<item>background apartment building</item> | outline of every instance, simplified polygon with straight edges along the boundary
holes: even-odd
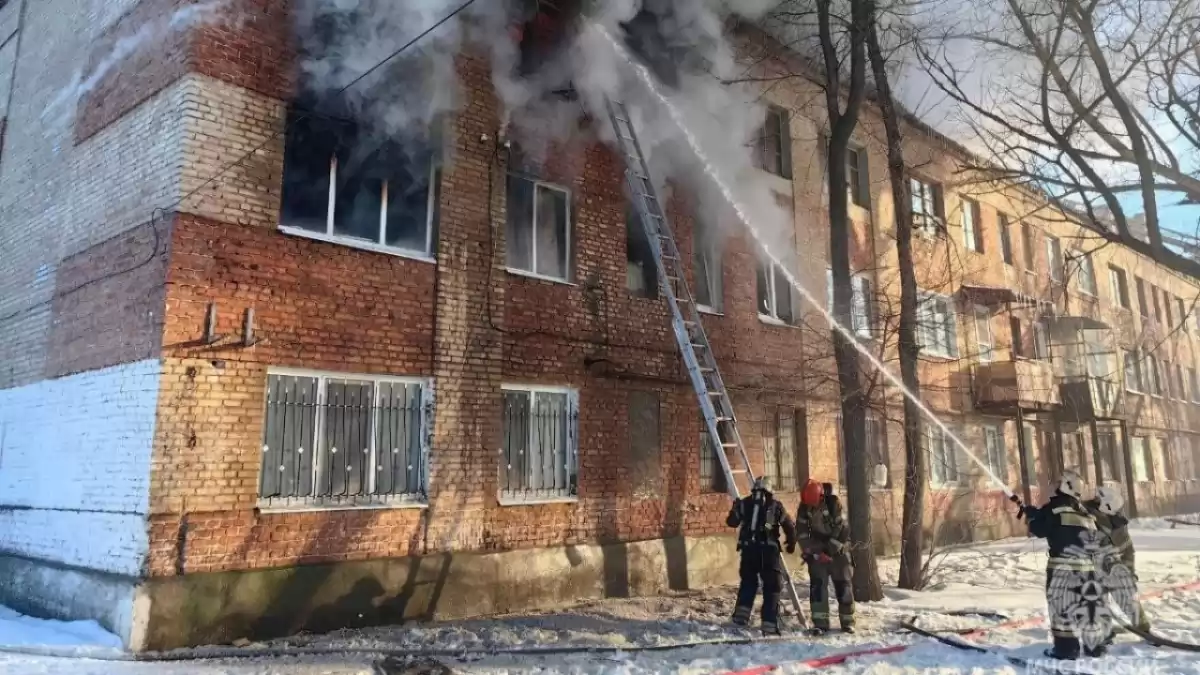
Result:
[[[0,167],[0,597],[18,610],[98,619],[139,649],[370,623],[510,611],[574,599],[700,586],[732,579],[735,552],[722,521],[730,503],[678,356],[646,242],[627,214],[619,159],[603,145],[587,146],[574,161],[533,165],[496,142],[505,132],[485,60],[467,53],[457,61],[465,99],[425,149],[387,147],[351,172],[341,145],[355,134],[351,120],[304,116],[297,104],[287,2],[239,0],[234,22],[165,0],[94,3],[91,12],[68,0],[0,6],[0,95],[7,132]],[[1121,248],[1101,245],[1081,224],[1037,210],[1033,195],[951,188],[960,148],[941,138],[913,134],[914,210],[921,215],[923,381],[931,404],[1008,482],[1038,491],[1065,465],[1133,487],[1142,513],[1195,507],[1196,477],[1196,286]],[[827,327],[741,235],[729,235],[678,191],[669,213],[756,468],[772,477],[789,506],[806,477],[839,482],[841,452]],[[802,79],[775,90],[759,153],[764,178],[793,212],[805,286],[825,289],[821,119],[811,106],[816,87]],[[852,157],[856,331],[886,358],[896,290],[890,200],[871,111]],[[930,432],[931,528],[942,540],[987,539],[1013,530],[1004,499],[941,434]],[[894,394],[875,382],[867,451],[876,461],[878,538],[885,547],[897,533],[903,454]]]

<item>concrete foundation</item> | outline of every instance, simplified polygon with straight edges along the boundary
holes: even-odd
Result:
[[[40,617],[67,620],[94,620],[130,645],[134,622],[137,580],[129,577],[57,565],[53,563],[14,556],[0,556],[0,603],[24,614]]]
[[[142,588],[148,607],[144,634],[134,641],[134,648],[156,650],[204,644],[224,644],[242,637],[256,639],[286,636],[301,631],[318,631],[420,620],[445,620],[548,608],[608,597],[628,597],[732,583],[737,576],[735,539],[724,536],[676,538],[609,545],[571,546],[492,553],[459,553],[271,569],[188,575],[148,580]]]

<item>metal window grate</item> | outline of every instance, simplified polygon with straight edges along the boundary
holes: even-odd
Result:
[[[503,415],[503,443],[500,472],[500,498],[507,500],[538,500],[573,497],[576,493],[577,401],[574,392],[530,391],[505,390],[504,394]]]
[[[426,491],[429,406],[433,406],[427,386],[417,382],[269,374],[259,498],[269,506],[320,506],[384,504],[397,501],[424,501]]]

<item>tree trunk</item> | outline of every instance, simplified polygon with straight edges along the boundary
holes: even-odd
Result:
[[[849,223],[846,158],[850,139],[857,122],[866,84],[864,44],[868,11],[867,0],[852,0],[850,29],[850,80],[847,87],[845,110],[841,111],[839,62],[832,34],[828,0],[818,0],[819,29],[826,70],[826,100],[831,126],[827,164],[830,205],[830,248],[835,320],[843,327],[851,326],[852,289],[850,271],[851,228]],[[873,548],[870,483],[864,449],[865,431],[865,399],[857,350],[848,335],[837,329],[831,330],[841,398],[843,443],[843,459],[845,463],[847,506],[854,574],[854,595],[859,601],[875,601],[883,598]]]
[[[921,396],[918,368],[919,348],[916,338],[917,310],[917,287],[912,252],[913,213],[909,207],[911,196],[904,162],[900,119],[892,98],[885,60],[878,39],[876,16],[872,11],[867,40],[867,47],[886,136],[888,170],[894,208],[900,288],[900,308],[898,334],[898,351],[902,382],[912,396]],[[922,414],[915,402],[906,395],[903,399],[904,411],[905,480],[902,522],[902,546],[898,586],[907,589],[920,589],[922,585],[923,521],[926,484],[925,456],[921,439]]]

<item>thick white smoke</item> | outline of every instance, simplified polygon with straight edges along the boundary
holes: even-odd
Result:
[[[502,132],[513,138],[536,160],[552,148],[567,153],[593,140],[592,133],[611,141],[604,105],[607,96],[624,101],[633,113],[638,134],[657,179],[682,184],[704,214],[719,214],[723,225],[732,225],[733,210],[712,190],[694,153],[683,143],[679,130],[608,42],[595,30],[578,29],[559,59],[541,64],[532,75],[518,75],[519,46],[510,27],[530,17],[532,3],[521,0],[480,0],[454,21],[447,23],[388,67],[350,90],[344,98],[360,120],[389,135],[410,135],[428,127],[440,114],[453,111],[461,97],[454,59],[465,48],[481,51],[492,60],[492,83],[501,105]],[[748,86],[723,83],[744,74],[725,33],[730,18],[755,20],[776,3],[771,0],[609,0],[593,3],[581,20],[622,36],[622,26],[645,8],[661,16],[655,38],[661,49],[688,52],[699,68],[681,68],[670,95],[688,114],[691,129],[704,143],[708,156],[720,159],[722,175],[733,178],[740,201],[754,211],[751,215],[779,250],[792,250],[793,231],[790,209],[783,209],[754,162],[754,144],[766,116],[757,92]],[[301,0],[297,5],[297,22],[303,50],[302,84],[316,99],[338,90],[417,34],[457,8],[462,0]],[[553,94],[570,83],[579,94],[577,102]],[[585,112],[598,123],[586,129],[581,125]]]

